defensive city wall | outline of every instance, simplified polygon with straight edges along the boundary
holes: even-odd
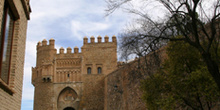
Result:
[[[79,47],[74,47],[73,52],[69,46],[66,50],[66,53],[64,53],[64,48],[60,48],[58,54],[55,48],[55,39],[50,39],[48,45],[46,40],[41,41],[37,45],[37,60],[36,67],[32,68],[32,83],[35,87],[34,104],[34,109],[37,110],[49,109],[54,110],[66,110],[64,109],[70,107],[74,110],[136,110],[143,110],[146,108],[144,103],[141,98],[142,94],[140,87],[140,81],[147,75],[141,74],[144,72],[139,72],[135,70],[138,66],[144,66],[142,65],[138,65],[138,61],[145,61],[142,59],[136,59],[129,63],[125,64],[117,62],[117,41],[115,36],[112,37],[112,41],[110,43],[108,35],[104,37],[104,42],[102,42],[102,37],[100,36],[96,37],[98,42],[95,42],[95,38],[92,36],[89,43],[87,37],[84,37],[83,44],[79,53]],[[164,57],[165,49],[159,49],[160,57]],[[154,59],[152,54],[147,55],[147,59]],[[155,67],[151,66],[152,70],[156,70],[156,65]]]

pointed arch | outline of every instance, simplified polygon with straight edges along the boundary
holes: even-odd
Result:
[[[59,94],[57,100],[57,106],[59,109],[60,110],[76,110],[74,109],[69,109],[72,108],[74,107],[69,105],[74,105],[75,102],[78,97],[78,96],[75,90],[70,87],[67,87],[63,89]]]

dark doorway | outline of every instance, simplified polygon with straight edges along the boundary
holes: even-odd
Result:
[[[68,107],[63,110],[75,110],[75,109],[71,107]]]

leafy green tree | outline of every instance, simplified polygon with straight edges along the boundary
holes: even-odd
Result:
[[[143,98],[147,105],[148,109],[153,110],[161,109],[165,110],[180,109],[205,110],[209,110],[213,109],[220,100],[220,92],[215,82],[212,77],[209,73],[207,68],[204,63],[201,59],[202,57],[198,50],[186,43],[182,41],[172,42],[168,43],[167,51],[168,57],[166,61],[164,61],[163,66],[154,74],[145,79],[142,83]]]

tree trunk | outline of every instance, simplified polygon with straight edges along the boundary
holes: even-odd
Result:
[[[213,60],[212,59],[209,53],[203,53],[202,55],[205,62],[207,66],[209,72],[212,76],[218,87],[220,90],[220,78],[219,67],[217,63]]]

